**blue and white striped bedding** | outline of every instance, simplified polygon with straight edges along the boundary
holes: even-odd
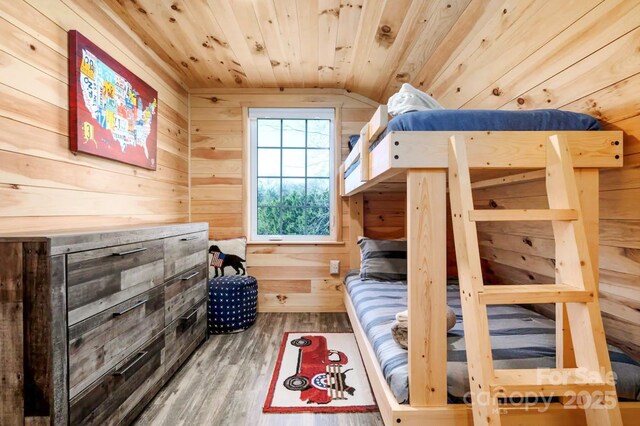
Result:
[[[345,281],[348,293],[353,303],[360,323],[374,349],[384,375],[399,403],[407,403],[409,399],[408,390],[408,352],[396,344],[391,335],[391,326],[396,313],[407,309],[407,290],[405,281],[385,282],[372,280],[362,281],[357,272],[346,275]],[[555,325],[553,321],[537,313],[520,306],[497,305],[488,308],[494,363],[496,369],[550,367],[555,367]],[[447,369],[449,402],[460,401],[469,389],[459,292],[455,281],[450,281],[447,290],[448,305],[456,312],[457,324],[448,334],[448,360]],[[640,365],[617,348],[609,346],[613,369],[617,376],[617,391],[620,399],[640,400]]]

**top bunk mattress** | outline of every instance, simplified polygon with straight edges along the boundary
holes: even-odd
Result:
[[[388,124],[386,132],[395,131],[541,131],[556,130],[569,131],[600,130],[600,125],[597,119],[585,114],[551,109],[520,111],[486,110],[443,110],[419,111],[402,114],[391,119]]]
[[[405,113],[392,118],[389,122],[385,130],[370,146],[371,151],[389,132],[398,131],[554,131],[572,131],[601,130],[600,124],[597,119],[586,114],[550,109],[519,111],[487,110],[455,110],[446,109],[442,110],[417,111]],[[357,166],[358,161],[345,172],[345,178]]]

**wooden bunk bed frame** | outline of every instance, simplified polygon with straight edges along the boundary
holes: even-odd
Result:
[[[350,218],[349,244],[352,269],[358,267],[360,261],[357,237],[364,234],[363,194],[367,191],[407,191],[406,220],[408,275],[409,346],[408,363],[410,404],[398,404],[387,383],[373,349],[360,324],[350,297],[345,290],[345,304],[380,411],[385,425],[424,425],[427,421],[439,425],[473,425],[471,408],[463,404],[447,404],[446,274],[447,268],[446,250],[447,196],[448,148],[449,138],[455,134],[466,139],[470,167],[479,179],[471,186],[478,188],[544,179],[547,141],[551,135],[562,135],[567,138],[571,152],[594,272],[598,277],[599,215],[599,169],[623,166],[623,133],[619,131],[509,131],[492,132],[390,131],[370,150],[371,144],[386,128],[388,121],[387,105],[381,105],[360,133],[359,140],[340,168],[340,194],[349,198]],[[544,424],[573,425],[586,424],[583,410],[566,408],[560,403],[552,403],[547,411],[539,413],[540,406],[518,407],[503,407],[509,413],[503,417],[504,425],[533,425]],[[557,304],[556,327],[557,357],[566,368],[575,364],[569,326],[563,319],[563,305]],[[640,402],[621,402],[620,407],[625,424],[632,424],[640,414]],[[345,169],[352,171],[345,178]]]

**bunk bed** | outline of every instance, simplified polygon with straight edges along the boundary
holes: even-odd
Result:
[[[350,225],[349,230],[350,260],[352,267],[358,268],[360,260],[358,237],[364,234],[364,192],[406,191],[407,280],[405,292],[409,318],[408,383],[408,404],[396,396],[389,385],[367,332],[372,325],[361,323],[354,301],[354,286],[347,285],[345,304],[381,414],[385,424],[422,425],[428,422],[440,425],[473,425],[472,411],[468,405],[453,402],[448,394],[447,378],[448,346],[446,326],[447,292],[447,272],[446,248],[448,147],[451,136],[465,138],[474,188],[478,188],[544,179],[547,140],[554,135],[561,135],[569,143],[588,239],[588,247],[596,277],[598,268],[598,224],[599,168],[622,167],[623,156],[622,131],[591,131],[580,122],[577,126],[585,130],[506,130],[487,130],[465,131],[411,129],[411,117],[404,119],[402,125],[390,125],[386,106],[382,104],[361,130],[359,139],[340,168],[340,194],[349,198]],[[554,402],[542,413],[537,406],[504,407],[510,412],[503,424],[584,424],[583,410],[565,409],[560,402]],[[570,342],[569,325],[563,320],[562,305],[558,305],[556,332],[556,354],[562,365],[569,366],[575,362]],[[620,402],[623,419],[631,425],[633,416],[640,416],[640,402]],[[347,276],[348,284],[359,280]],[[518,124],[506,123],[518,129]]]

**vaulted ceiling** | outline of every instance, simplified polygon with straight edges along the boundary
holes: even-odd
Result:
[[[344,88],[383,102],[405,81],[418,86],[432,79],[444,59],[438,56],[438,46],[454,43],[464,30],[465,20],[460,17],[474,12],[468,0],[104,0],[163,60],[174,67],[189,88],[218,87],[300,87]]]

